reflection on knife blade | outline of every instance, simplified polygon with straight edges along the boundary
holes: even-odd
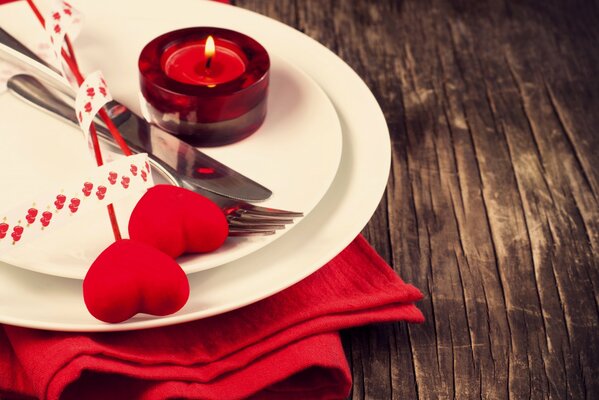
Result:
[[[118,102],[113,101],[107,106],[114,116],[114,121],[126,142],[134,152],[146,152],[155,159],[165,165],[187,183],[224,196],[250,201],[262,201],[273,195],[270,190],[226,166],[172,135],[150,124]],[[25,68],[26,71],[38,77],[72,97],[73,93],[62,78],[39,59],[35,60],[24,54],[33,54],[26,47],[0,28],[0,57]],[[29,101],[71,120],[65,113],[70,107],[44,88],[40,82],[30,82],[24,79],[20,88],[13,88]],[[55,104],[50,107],[47,103],[62,102],[62,106]],[[33,91],[24,96],[23,91]],[[44,96],[39,95],[40,91],[45,91]],[[71,108],[70,112],[75,119],[74,112]]]

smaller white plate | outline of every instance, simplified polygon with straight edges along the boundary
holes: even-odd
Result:
[[[260,205],[303,212],[307,215],[325,194],[337,171],[342,151],[341,127],[334,108],[325,93],[307,74],[271,53],[271,80],[269,91],[267,118],[261,128],[250,137],[232,145],[203,150],[213,157],[271,189],[274,196]],[[0,188],[5,195],[0,196],[0,221],[3,211],[34,197],[44,189],[59,190],[66,177],[76,176],[78,171],[89,168],[91,161],[88,156],[80,132],[58,120],[23,103],[9,94],[0,95],[0,108],[3,112],[0,121]],[[48,236],[0,254],[0,260],[19,267],[61,277],[83,279],[90,265],[100,252],[114,240],[106,212],[99,208],[97,213],[74,217],[74,222]],[[252,238],[229,238],[223,247],[212,253],[182,257],[179,261],[186,274],[215,267],[235,260],[261,248],[282,236],[293,228],[294,224],[272,236]],[[128,218],[138,198],[133,198],[115,205],[123,237],[127,235]],[[106,76],[112,91],[122,92],[136,76]],[[119,64],[118,60],[111,59],[110,63]]]

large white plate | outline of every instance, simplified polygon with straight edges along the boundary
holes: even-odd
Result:
[[[277,51],[271,51],[271,76],[267,118],[259,130],[247,139],[231,145],[203,150],[217,159],[269,187],[275,193],[264,205],[282,209],[303,211],[306,216],[325,194],[337,171],[342,151],[341,128],[334,107],[322,89],[305,73],[279,56]],[[0,211],[9,209],[12,203],[32,198],[44,187],[57,192],[68,175],[74,175],[94,164],[86,153],[83,138],[75,128],[66,127],[63,122],[33,109],[9,94],[0,95],[0,149],[11,149],[4,157],[0,157],[0,184],[5,195],[0,197]],[[88,10],[82,34],[75,44],[78,57],[85,71],[102,70],[115,97],[134,109],[139,109],[137,58],[143,46],[155,36],[173,28],[173,23],[151,24],[137,18],[127,24],[122,19],[115,29],[96,16],[96,10]],[[103,209],[95,213],[78,217],[63,230],[30,243],[23,243],[6,253],[0,252],[0,260],[30,270],[63,277],[83,279],[93,260],[112,240],[110,225]],[[278,231],[276,235],[262,237],[230,239],[219,249],[213,253],[182,257],[179,262],[186,273],[201,271],[235,260],[265,246],[285,234],[296,225],[289,225],[287,229]],[[0,8],[0,25],[29,45],[44,40],[44,32],[26,4],[22,3]],[[128,218],[137,198],[131,198],[115,207],[125,234]],[[226,21],[225,27],[238,29],[234,21]],[[198,24],[214,23],[206,15]]]
[[[238,308],[271,295],[297,282],[315,271],[331,259],[353,240],[370,218],[379,202],[386,185],[390,164],[390,142],[384,117],[373,95],[357,75],[339,58],[317,42],[282,24],[260,15],[231,6],[192,0],[169,2],[167,11],[163,2],[121,2],[111,1],[87,2],[80,6],[87,14],[116,26],[125,22],[115,14],[131,19],[130,31],[149,29],[159,32],[178,27],[205,24],[231,26],[250,34],[266,46],[270,52],[279,54],[308,73],[325,91],[333,102],[341,121],[343,132],[343,150],[339,170],[329,190],[309,216],[291,232],[269,245],[243,258],[219,267],[190,275],[191,293],[188,304],[176,314],[161,318],[139,315],[124,323],[113,325],[100,323],[88,314],[81,299],[80,281],[43,275],[6,265],[0,265],[0,322],[22,326],[65,331],[109,331],[139,329],[174,324],[210,316]],[[177,20],[165,20],[169,15]]]

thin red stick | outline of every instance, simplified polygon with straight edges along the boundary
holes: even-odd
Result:
[[[109,130],[115,141],[120,147],[122,152],[127,156],[132,155],[132,152],[122,137],[122,136],[108,115],[104,108],[99,111],[99,113],[101,118]],[[77,62],[75,58],[75,54],[70,40],[68,36],[65,38],[69,54],[63,49],[61,51],[61,55],[69,67],[69,68],[75,77],[80,86],[84,79],[80,72]],[[45,21],[39,10],[33,1],[34,0],[27,0],[27,2],[35,14],[41,25],[45,27]]]
[[[107,207],[108,212],[112,230],[113,230],[113,236],[114,234],[115,241],[121,240],[122,238],[120,230],[116,216],[113,204],[108,204]]]
[[[114,139],[121,149],[122,152],[127,156],[133,155],[130,149],[122,137],[118,129],[108,115],[108,114],[104,108],[99,110],[100,116],[105,123],[107,128],[108,128]],[[62,51],[63,60],[64,59],[76,78],[79,85],[81,85],[84,80],[83,76],[81,74],[75,61],[69,57],[63,49]]]
[[[127,156],[133,155],[130,149],[122,137],[118,129],[108,115],[108,114],[104,108],[99,110],[99,114],[101,118],[105,123],[106,126],[109,130],[115,141],[120,147],[122,152]],[[63,49],[61,54],[63,58],[69,67],[76,79],[79,85],[83,84],[84,79],[79,70],[75,62],[67,55],[65,50]]]
[[[61,49],[61,54],[76,79],[79,87],[83,83],[84,79],[78,67],[70,40],[66,36],[66,42],[70,55],[63,49]],[[104,110],[101,110],[101,116],[107,125],[126,155],[131,155],[131,151],[124,142],[120,134]],[[90,126],[90,136],[92,141],[95,159],[98,166],[103,166],[103,161],[95,126],[92,122]],[[109,204],[107,207],[109,217],[115,240],[121,240],[121,235],[113,205]],[[45,27],[45,21],[38,8],[32,0],[27,0],[28,4],[43,27]],[[116,137],[113,131],[116,131]],[[111,125],[114,129],[110,129]]]
[[[128,156],[132,155],[132,152],[124,140],[120,133],[118,129],[113,122],[104,108],[99,110],[99,114],[101,118],[104,122],[106,126],[109,130],[115,141],[119,146],[124,155]]]
[[[69,55],[77,67],[78,68],[79,68],[78,65],[75,55],[71,40],[70,39],[68,35],[65,35],[65,40]]]
[[[27,0],[27,2],[30,7],[34,13],[38,20],[42,25],[44,28],[45,26],[45,22],[43,17],[39,11],[39,10],[32,0]]]

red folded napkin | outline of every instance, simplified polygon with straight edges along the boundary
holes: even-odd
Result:
[[[412,286],[404,283],[360,235],[351,245],[321,269],[297,284],[267,299],[228,313],[179,325],[140,331],[101,333],[64,333],[5,326],[0,331],[0,393],[7,397],[34,397],[48,399],[153,399],[174,398],[227,399],[251,398],[260,399],[335,399],[348,397],[351,386],[351,376],[337,331],[344,328],[373,323],[396,321],[423,322],[423,316],[412,303],[422,298],[420,292]]]

